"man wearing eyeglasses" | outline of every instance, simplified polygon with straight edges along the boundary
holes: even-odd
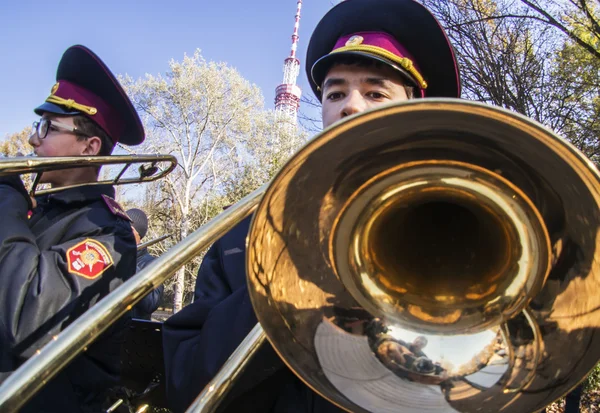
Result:
[[[114,200],[114,188],[110,185],[84,185],[98,180],[99,167],[82,167],[78,168],[44,172],[39,180],[57,189],[78,184],[83,186],[66,188],[56,193],[31,199],[18,176],[0,178],[0,209],[4,216],[0,228],[0,379],[4,379],[74,320],[134,274],[136,269],[136,244],[128,217]],[[45,102],[34,110],[42,118],[34,123],[29,142],[38,157],[110,155],[117,143],[135,145],[144,141],[144,132],[139,118],[126,94],[108,68],[93,52],[82,46],[73,46],[64,53],[57,71],[57,81]],[[123,336],[124,319],[107,331],[50,382],[23,408],[22,412],[72,412],[105,411],[113,401],[108,395],[109,389],[118,383],[120,368],[120,346]]]

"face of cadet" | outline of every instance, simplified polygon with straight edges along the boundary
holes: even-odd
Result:
[[[98,154],[101,146],[100,139],[96,137],[78,140],[76,133],[57,127],[51,126],[45,138],[41,139],[36,132],[33,132],[29,138],[29,143],[33,148],[36,155],[44,157],[73,156],[92,156]],[[55,186],[67,185],[73,178],[75,169],[60,170],[44,172],[39,183],[49,183]],[[73,117],[65,116],[58,116],[47,113],[45,113],[42,118],[53,120],[62,124],[75,127]]]
[[[408,100],[402,77],[392,68],[385,66],[379,68],[373,67],[363,67],[352,65],[337,65],[330,69],[323,83],[322,90],[322,110],[323,126],[326,127],[348,116],[359,113],[386,103]]]
[[[139,245],[141,241],[140,235],[139,234],[136,229],[132,226],[132,229],[136,243],[136,245]]]

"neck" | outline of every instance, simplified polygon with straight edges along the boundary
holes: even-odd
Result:
[[[54,180],[51,182],[51,187],[55,188],[68,186],[89,183],[98,181],[98,173],[95,168],[78,168],[76,169],[69,169],[64,171],[65,173],[60,175],[60,180]]]

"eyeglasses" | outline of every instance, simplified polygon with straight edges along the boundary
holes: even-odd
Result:
[[[70,132],[87,137],[92,137],[87,134],[82,132],[76,127],[72,126],[53,120],[43,118],[38,121],[33,122],[30,137],[37,133],[38,139],[45,139],[49,132],[51,130],[55,131],[62,130]]]

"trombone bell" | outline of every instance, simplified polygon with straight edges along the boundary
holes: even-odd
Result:
[[[368,181],[352,195],[342,208],[332,230],[330,259],[340,280],[361,306],[374,316],[393,320],[397,325],[430,333],[471,333],[484,330],[517,314],[525,307],[532,292],[539,291],[548,273],[550,244],[545,225],[538,211],[526,195],[502,176],[479,167],[461,162],[436,160],[411,162],[385,171]]]
[[[600,357],[600,295],[596,293],[600,275],[597,259],[600,228],[600,177],[595,167],[575,148],[533,120],[502,109],[467,101],[446,99],[424,99],[377,108],[334,125],[312,140],[283,167],[267,190],[255,214],[248,239],[247,267],[249,292],[258,319],[274,349],[304,382],[335,404],[353,412],[534,412],[565,394],[588,374]]]

